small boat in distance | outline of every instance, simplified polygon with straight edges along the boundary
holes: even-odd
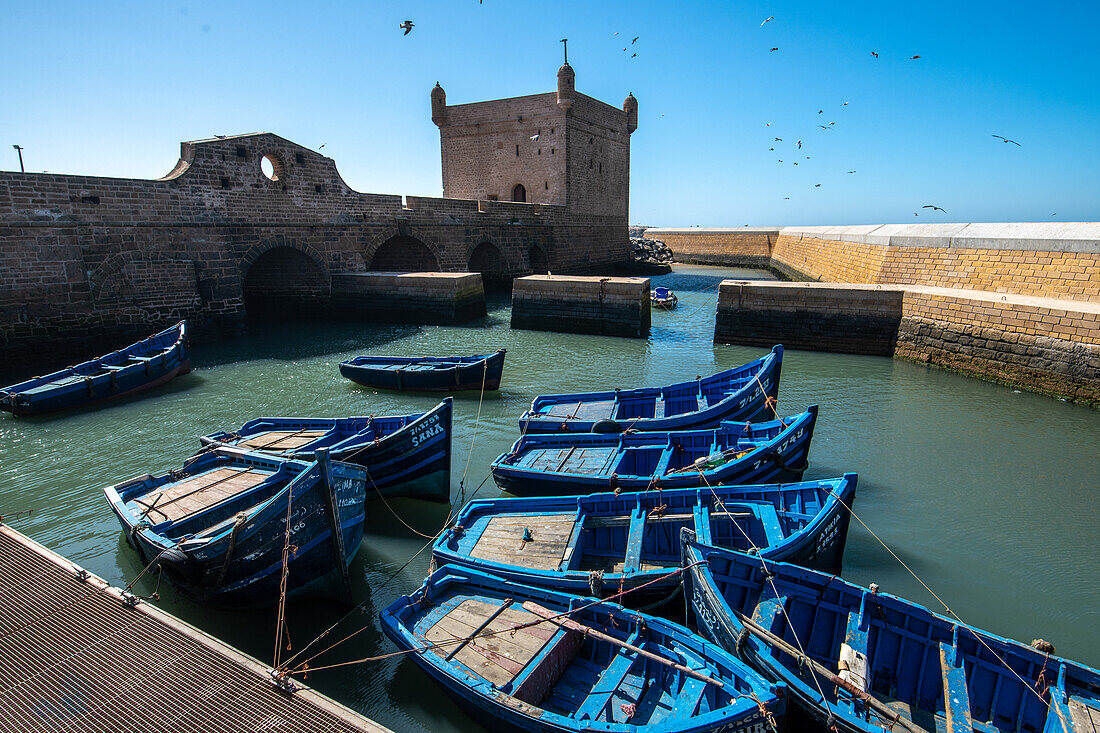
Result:
[[[1053,645],[1039,640],[1034,648],[972,627],[895,596],[849,583],[839,577],[695,542],[688,529],[683,532],[684,589],[688,619],[708,638],[739,656],[770,680],[787,684],[791,702],[841,733],[921,732],[970,733],[1043,732],[1094,733],[1100,713],[1100,671],[1054,655]]]
[[[680,529],[687,527],[706,543],[743,551],[758,551],[761,557],[797,563],[828,572],[839,572],[858,478],[854,473],[838,478],[798,483],[755,486],[723,486],[581,496],[506,498],[470,501],[432,547],[436,565],[459,564],[489,572],[515,582],[576,594],[603,597],[626,591],[616,602],[635,608],[649,608],[680,593],[680,575],[668,576],[669,570],[681,564]]]
[[[499,487],[516,495],[572,495],[606,491],[643,491],[657,489],[794,482],[803,479],[818,410],[815,404],[801,414],[762,423],[724,422],[718,429],[678,431],[630,432],[619,434],[529,434],[521,437],[508,453],[500,455],[491,465],[491,472]]]
[[[297,418],[261,417],[248,422],[234,432],[219,431],[199,438],[203,446],[224,445],[285,457],[309,461],[318,449],[327,449],[332,459],[362,466],[367,470],[368,481],[367,498],[388,497],[407,497],[446,502],[450,500],[450,481],[453,399],[449,396],[429,412],[398,416],[334,418]]]
[[[716,427],[723,420],[752,421],[776,418],[776,399],[779,386],[783,347],[777,344],[767,356],[705,378],[659,387],[587,393],[536,396],[529,410],[520,417],[519,424],[523,433],[592,432],[618,432],[632,428],[639,431],[680,430]]]
[[[10,412],[15,416],[26,416],[87,406],[135,394],[163,384],[176,377],[191,371],[187,322],[182,321],[173,326],[125,348],[62,370],[0,389],[0,410]]]
[[[495,390],[499,388],[506,350],[501,349],[491,354],[470,356],[434,357],[361,356],[340,363],[340,372],[344,377],[364,386],[401,391],[424,391]]]
[[[367,476],[363,467],[331,461],[322,450],[313,462],[289,460],[230,448],[218,448],[189,459],[181,469],[156,476],[143,475],[103,490],[131,545],[138,551],[144,565],[158,566],[172,584],[194,599],[222,607],[249,608],[272,605],[279,601],[289,504],[291,553],[289,557],[286,591],[289,597],[331,597],[350,601],[350,584],[347,568],[362,542]]]
[[[610,603],[517,584],[466,567],[444,566],[429,577],[422,588],[396,600],[379,615],[383,631],[406,656],[452,696],[465,711],[491,731],[539,731],[545,733],[579,733],[586,730],[607,733],[732,733],[768,730],[766,722],[781,723],[786,706],[783,685],[771,685],[732,654],[709,643],[678,624]]]
[[[657,286],[651,293],[651,305],[667,310],[675,309],[678,303],[678,299],[676,295],[666,287]]]

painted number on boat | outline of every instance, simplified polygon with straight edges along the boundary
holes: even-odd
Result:
[[[439,423],[439,416],[434,416],[428,420],[415,428],[411,435],[411,442],[413,447],[417,447],[431,438],[444,433],[444,429]]]

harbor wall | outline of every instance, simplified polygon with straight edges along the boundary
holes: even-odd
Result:
[[[781,283],[757,281],[724,281],[720,287],[715,332],[715,342],[763,345],[779,342],[791,348],[885,355],[931,364],[974,376],[1100,407],[1100,303],[915,285],[900,286],[812,283]]]
[[[488,313],[481,274],[475,273],[394,272],[341,273],[332,277],[332,314],[346,319],[398,323],[421,323],[446,325],[462,323],[484,316]]]
[[[766,269],[771,267],[772,251],[779,234],[779,228],[693,228],[676,228],[646,229],[643,238],[661,240],[672,250],[675,262],[730,267],[750,267]]]
[[[516,279],[513,284],[511,327],[523,329],[633,337],[644,337],[648,335],[651,322],[650,297],[650,279],[638,277],[607,277],[546,275],[532,275]]]

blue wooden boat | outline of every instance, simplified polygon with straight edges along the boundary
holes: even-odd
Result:
[[[661,308],[665,310],[672,310],[678,305],[678,299],[676,295],[666,287],[656,287],[651,293],[651,302],[652,306]]]
[[[175,325],[123,349],[44,376],[38,377],[0,389],[0,410],[10,412],[15,416],[26,416],[87,406],[138,393],[153,388],[190,371],[187,322],[182,321]]]
[[[611,490],[640,491],[658,488],[684,488],[710,485],[780,483],[802,480],[817,415],[816,405],[799,415],[761,423],[724,422],[718,429],[610,434],[529,434],[521,437],[509,452],[498,457],[490,468],[499,487],[515,494],[542,495],[571,495]]]
[[[764,716],[782,718],[785,703],[782,686],[770,685],[731,654],[705,641],[678,624],[604,602],[516,584],[469,568],[447,566],[433,573],[417,592],[399,598],[381,613],[381,626],[387,636],[479,722],[492,731],[651,733],[741,731],[764,731]]]
[[[777,344],[769,355],[736,368],[692,381],[659,387],[586,393],[537,396],[533,401],[530,409],[520,417],[519,424],[523,433],[590,432],[618,432],[631,428],[641,431],[680,430],[716,427],[723,420],[752,421],[773,418],[779,385],[783,348]]]
[[[495,390],[499,388],[506,350],[501,349],[491,354],[468,356],[433,357],[360,356],[340,363],[340,371],[344,377],[364,386],[401,391],[426,391]]]
[[[364,504],[368,480],[363,467],[329,460],[323,450],[313,462],[289,460],[232,448],[218,448],[192,458],[179,470],[156,476],[143,475],[103,490],[129,541],[146,564],[157,565],[179,590],[199,600],[223,607],[247,608],[271,605],[279,600],[289,503],[291,551],[287,587],[288,596],[348,598],[350,590],[347,568],[359,548],[363,534]]]
[[[447,502],[450,498],[453,399],[448,397],[429,412],[397,416],[377,416],[342,418],[258,418],[250,421],[234,432],[221,431],[199,438],[203,445],[230,445],[253,451],[309,461],[317,449],[326,449],[333,460],[357,464],[366,468],[369,480],[367,498],[400,496]]]
[[[680,566],[680,528],[691,528],[703,542],[745,551],[756,550],[763,557],[797,563],[832,572],[839,572],[857,480],[855,473],[839,478],[788,484],[668,489],[616,495],[608,492],[584,496],[505,498],[469,502],[450,527],[434,542],[433,557],[438,566],[450,563],[473,567],[516,582],[577,594],[603,597],[623,591],[630,592],[618,602],[637,608],[667,600],[680,592],[680,576],[668,576],[669,569]]]
[[[946,618],[910,601],[848,583],[835,576],[695,542],[685,530],[682,561],[691,568],[684,575],[688,616],[707,637],[738,654],[766,677],[788,684],[792,700],[819,721],[831,720],[837,730],[852,733],[879,733],[882,729],[974,733],[1093,733],[1100,713],[1100,671],[1024,645]],[[801,645],[808,659],[801,662],[796,656]]]

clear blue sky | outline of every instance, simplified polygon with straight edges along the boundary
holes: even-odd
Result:
[[[438,132],[430,120],[429,91],[438,79],[452,104],[553,90],[563,37],[568,37],[578,90],[618,106],[631,90],[640,101],[640,125],[632,140],[631,221],[655,225],[763,225],[954,221],[1100,220],[1100,2],[823,2],[819,0],[708,2],[532,2],[516,0],[458,0],[387,2],[146,2],[7,3],[0,66],[5,70],[0,111],[0,169],[19,169],[12,143],[22,144],[28,170],[158,178],[175,164],[178,141],[267,130],[331,155],[348,183],[360,191],[428,195],[441,194]],[[407,38],[397,26],[408,17],[417,25]],[[928,202],[948,209],[946,214],[919,208]],[[993,133],[1020,141],[1021,147],[1000,142]]]

